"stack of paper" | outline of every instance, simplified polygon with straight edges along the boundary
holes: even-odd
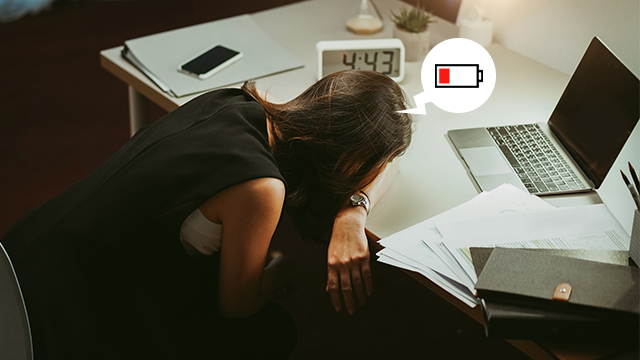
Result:
[[[525,192],[511,185],[505,184],[491,191],[481,193],[470,201],[401,231],[379,241],[385,248],[378,253],[378,261],[420,273],[471,307],[478,305],[474,285],[477,280],[468,247],[489,247],[629,250],[629,236],[604,204],[559,208],[554,207],[538,197]]]

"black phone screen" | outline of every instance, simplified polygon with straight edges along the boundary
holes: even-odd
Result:
[[[219,66],[228,60],[239,54],[239,52],[218,45],[180,67],[184,70],[199,75],[204,74]]]

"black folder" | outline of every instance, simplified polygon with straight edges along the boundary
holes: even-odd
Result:
[[[592,307],[579,306],[577,311],[566,303],[562,304],[547,303],[542,301],[527,299],[528,296],[516,296],[514,301],[513,294],[500,294],[495,292],[484,298],[481,302],[484,314],[485,330],[488,337],[514,339],[560,340],[637,343],[640,335],[640,325],[637,312],[630,313],[614,311],[613,316],[607,311],[592,311]],[[539,266],[548,266],[539,261],[539,256],[558,256],[582,259],[588,262],[599,261],[623,266],[628,264],[628,251],[586,250],[516,249],[499,249],[498,255],[506,257],[508,253],[517,252],[529,258],[519,269],[528,268],[526,263],[537,262]],[[479,279],[486,276],[482,273],[494,250],[490,248],[472,248],[471,253],[481,289],[483,285]],[[504,267],[500,276],[513,275],[510,268]],[[542,277],[541,273],[558,272],[552,268],[534,274]],[[637,295],[638,285],[636,280],[635,293],[636,305],[638,299]],[[480,297],[487,292],[478,290]],[[638,268],[629,270],[637,274]],[[562,260],[563,267],[567,262]],[[548,296],[552,297],[553,289]],[[599,292],[594,287],[593,292]],[[632,289],[630,296],[634,297]]]

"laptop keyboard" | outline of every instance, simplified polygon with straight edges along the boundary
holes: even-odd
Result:
[[[534,193],[556,192],[568,190],[577,190],[586,188],[553,145],[537,124],[524,124],[526,125],[491,127],[486,128],[500,149],[504,154],[513,169],[529,192]]]

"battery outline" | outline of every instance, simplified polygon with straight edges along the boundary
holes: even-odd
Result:
[[[479,69],[479,64],[435,64],[435,87],[438,88],[479,88],[480,83],[483,82],[483,70]],[[440,67],[476,67],[476,75],[475,81],[475,85],[454,85],[438,84],[438,71]]]

